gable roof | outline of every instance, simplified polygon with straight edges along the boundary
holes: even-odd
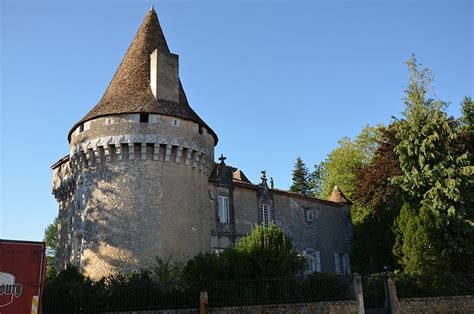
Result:
[[[190,106],[181,83],[179,81],[179,102],[174,102],[156,99],[153,94],[150,85],[150,54],[156,49],[160,51],[168,53],[170,52],[156,13],[153,6],[147,13],[140,27],[119,66],[102,98],[95,107],[73,126],[68,135],[69,141],[73,131],[82,123],[92,119],[113,114],[136,113],[151,113],[174,116],[193,121],[207,128],[215,140],[216,146],[218,139],[215,133],[196,113]]]

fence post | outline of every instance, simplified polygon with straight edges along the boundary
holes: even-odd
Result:
[[[390,313],[394,314],[398,314],[400,313],[399,309],[399,305],[396,286],[395,282],[392,278],[392,273],[387,271],[386,274],[386,286],[388,290],[388,298],[390,309]]]
[[[357,273],[353,273],[352,276],[353,291],[357,302],[357,313],[360,314],[365,314],[364,300],[363,295],[363,291],[362,287],[361,276]]]
[[[208,295],[207,291],[203,291],[201,292],[200,293],[200,309],[199,313],[202,314],[207,314],[208,312]]]

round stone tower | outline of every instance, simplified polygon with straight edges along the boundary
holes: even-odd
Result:
[[[110,273],[133,270],[145,265],[156,257],[181,260],[210,249],[210,205],[208,189],[208,175],[214,163],[214,147],[218,140],[216,134],[190,107],[179,79],[179,58],[170,52],[153,7],[146,15],[142,24],[101,100],[89,113],[72,128],[69,134],[70,154],[53,165],[53,192],[60,205],[58,220],[60,243],[57,255],[58,267],[62,268],[69,263],[76,264],[88,275],[95,279]]]

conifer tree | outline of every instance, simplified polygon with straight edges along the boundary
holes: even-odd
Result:
[[[396,135],[399,142],[395,150],[399,160],[402,173],[393,180],[407,195],[407,203],[403,208],[397,223],[398,229],[397,243],[395,251],[407,272],[440,272],[468,270],[473,257],[472,230],[472,226],[466,218],[466,208],[463,207],[461,189],[469,169],[467,155],[457,156],[452,147],[457,135],[453,129],[446,114],[443,110],[445,103],[427,98],[428,88],[432,79],[428,69],[419,70],[416,59],[413,55],[407,63],[411,74],[409,86],[406,91],[404,119],[399,121]]]
[[[310,177],[309,171],[307,167],[300,156],[298,156],[292,174],[292,179],[293,183],[290,188],[290,191],[304,195],[309,195],[310,189],[309,179]]]

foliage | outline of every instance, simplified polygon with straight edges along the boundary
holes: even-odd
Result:
[[[474,295],[474,285],[472,285],[474,278],[474,274],[454,274],[446,273],[425,275],[427,274],[416,274],[403,273],[395,275],[395,278],[397,289],[398,298],[421,297],[449,296]]]
[[[317,198],[323,198],[322,194],[322,190],[324,181],[324,168],[322,164],[319,164],[314,166],[314,170],[313,171],[310,175],[309,180],[310,192],[310,196]]]
[[[361,167],[356,174],[356,187],[353,193],[353,201],[356,205],[353,209],[352,213],[354,229],[354,237],[352,255],[352,269],[361,273],[370,273],[383,270],[385,266],[392,268],[395,266],[392,251],[395,240],[394,232],[392,227],[395,219],[398,215],[402,202],[400,189],[390,182],[390,178],[401,173],[398,162],[393,150],[396,144],[394,125],[384,128],[379,128],[381,139],[370,163]],[[377,237],[372,236],[377,233]]]
[[[251,234],[242,238],[235,247],[236,251],[245,254],[249,256],[257,276],[258,275],[266,277],[285,276],[290,276],[295,274],[304,268],[305,262],[292,248],[291,240],[286,236],[282,230],[272,223],[268,228],[261,225],[256,225]]]
[[[458,157],[453,148],[457,135],[443,109],[446,104],[426,98],[431,76],[427,69],[419,70],[419,65],[414,56],[407,62],[411,74],[410,83],[406,91],[404,119],[398,122],[396,136],[398,143],[395,150],[400,163],[401,175],[393,177],[393,182],[403,190],[409,201],[403,207],[397,223],[398,231],[397,244],[394,250],[406,272],[462,271],[471,266],[474,249],[472,221],[468,219],[468,211],[463,204],[462,190],[472,172],[466,153]]]
[[[348,198],[352,200],[352,194],[356,186],[356,174],[362,166],[367,165],[371,160],[374,153],[377,148],[378,142],[380,138],[380,126],[375,127],[365,126],[354,141],[347,137],[340,140],[337,147],[329,154],[325,162],[320,165],[323,168],[324,178],[322,186],[322,194],[323,198],[327,199],[331,193],[335,185],[338,185]]]
[[[228,248],[218,254],[206,253],[208,254],[200,254],[189,260],[183,270],[183,278],[188,281],[204,281],[233,280],[241,278],[269,278],[291,276],[302,271],[305,265],[305,261],[292,249],[291,242],[281,229],[272,224],[268,228],[260,225],[256,226],[250,235],[243,237],[235,247]]]
[[[304,195],[309,195],[310,191],[309,180],[310,176],[309,171],[307,167],[300,156],[298,156],[292,174],[292,180],[293,182],[290,188],[290,191]]]
[[[52,224],[48,225],[46,229],[44,235],[44,240],[46,248],[47,270],[46,277],[54,277],[56,273],[55,264],[56,251],[58,246],[59,239],[58,238],[58,231],[57,227],[58,221],[56,217]]]
[[[166,260],[166,261],[156,256],[154,263],[148,267],[141,270],[141,272],[147,274],[153,281],[162,283],[175,282],[181,279],[184,266],[182,262]]]

